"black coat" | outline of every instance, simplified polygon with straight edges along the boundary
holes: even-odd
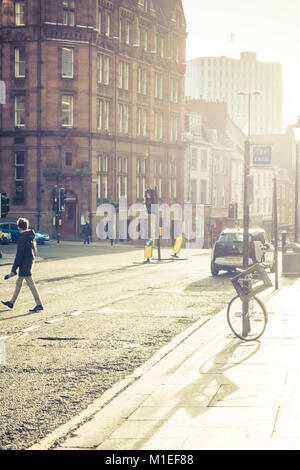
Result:
[[[31,276],[31,271],[32,267],[36,254],[36,247],[35,232],[31,229],[30,229],[20,233],[22,234],[18,237],[17,246],[17,250],[13,266],[11,271],[15,273],[19,267],[19,276]]]

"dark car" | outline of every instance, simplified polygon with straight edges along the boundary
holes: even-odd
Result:
[[[243,268],[243,229],[225,229],[220,235],[213,248],[211,262],[211,272],[213,276],[217,276],[220,270],[233,271],[237,268]],[[274,255],[275,251],[273,245],[268,241],[266,232],[262,229],[249,229],[249,256],[248,265],[250,266],[256,263],[264,262],[270,269],[272,273],[274,270]]]
[[[17,224],[14,222],[3,222],[1,223],[0,224],[0,230],[4,233],[10,233],[11,237],[11,242],[16,243],[20,234]],[[37,231],[35,231],[37,244],[42,244],[50,240],[50,238],[48,234],[43,232]]]

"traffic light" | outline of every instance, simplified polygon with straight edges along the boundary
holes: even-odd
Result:
[[[228,218],[236,219],[237,217],[238,211],[238,207],[237,203],[230,203],[228,209]]]
[[[65,203],[65,193],[66,193],[64,188],[60,188],[59,191],[59,197],[58,210],[60,211],[64,211],[65,207],[64,205]]]
[[[146,207],[148,214],[151,214],[151,204],[153,204],[156,202],[155,199],[155,191],[152,189],[147,189],[145,192],[145,197]]]
[[[58,209],[58,202],[57,189],[58,188],[54,187],[51,192],[51,199],[52,205],[52,209],[55,213]]]
[[[9,198],[7,197],[7,193],[0,193],[0,198],[1,202],[0,209],[0,218],[5,218],[7,215],[10,209],[9,204]]]

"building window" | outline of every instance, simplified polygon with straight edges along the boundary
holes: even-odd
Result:
[[[103,33],[103,29],[102,24],[103,14],[101,9],[99,9],[98,12],[98,30],[101,35]]]
[[[179,119],[177,115],[171,114],[170,117],[170,141],[177,141],[179,136],[178,130],[179,124]]]
[[[102,54],[98,54],[98,83],[103,83],[101,84],[108,85],[109,83],[110,63],[110,58],[107,56]]]
[[[118,131],[121,133],[128,134],[129,132],[129,107],[127,104],[119,103],[118,108],[118,120],[119,118],[118,127]]]
[[[118,88],[128,90],[129,88],[129,63],[123,61],[119,61],[118,66]]]
[[[176,63],[179,63],[180,61],[180,48],[179,43],[176,39],[175,41],[175,49],[174,54],[175,52],[175,56],[174,58]]]
[[[161,38],[160,45],[160,56],[163,57],[165,56],[165,38]]]
[[[73,78],[73,49],[67,48],[62,48],[62,77],[65,78]]]
[[[21,26],[25,25],[25,6],[24,1],[16,1],[15,4],[15,25],[17,26]]]
[[[177,193],[177,167],[176,162],[171,162],[169,166],[169,198],[172,199],[176,199]]]
[[[138,76],[137,77],[137,92],[141,94],[146,95],[147,93],[147,75],[148,77],[147,69],[143,69],[142,67],[138,67],[137,72]]]
[[[207,171],[207,150],[201,150],[201,171]]]
[[[24,151],[15,152],[15,202],[23,202],[24,200],[24,192],[25,164],[25,156]]]
[[[192,149],[191,164],[191,169],[193,170],[197,170],[198,168],[198,156],[197,149]]]
[[[137,111],[137,136],[141,136],[146,137],[147,135],[147,110],[142,108],[138,108]]]
[[[71,95],[63,95],[61,99],[61,125],[64,127],[73,127],[73,96]]]
[[[108,37],[112,36],[111,35],[111,15],[110,13],[106,13],[105,22],[105,35]]]
[[[125,40],[126,44],[130,45],[130,21],[128,20],[126,20],[125,25]]]
[[[148,51],[148,38],[149,40],[148,30],[147,30],[140,28],[138,30],[138,44],[143,50]]]
[[[163,113],[161,112],[155,112],[154,117],[154,138],[162,140],[163,138]]]
[[[205,180],[201,180],[200,185],[200,204],[206,204],[207,202],[207,181]]]
[[[72,166],[72,152],[65,152],[65,165],[68,166]]]
[[[130,43],[130,22],[128,19],[122,18],[120,16],[119,23],[119,40],[124,42],[129,45]]]
[[[25,47],[21,46],[15,48],[15,77],[17,78],[21,78],[25,77]]]
[[[197,203],[197,180],[195,179],[191,179],[191,202],[193,203]]]
[[[155,98],[161,99],[162,101],[163,97],[163,74],[156,72],[155,73],[155,90],[154,94]]]
[[[127,197],[128,179],[128,161],[126,157],[119,157],[117,163],[117,168],[118,172],[117,179],[117,190],[118,198],[122,197]]]
[[[98,199],[107,199],[108,197],[108,155],[98,155],[98,165],[97,186],[97,195]]]
[[[136,196],[137,200],[143,200],[146,189],[146,160],[144,159],[137,159],[136,162]]]
[[[63,19],[62,21],[63,25],[74,26],[75,26],[75,0],[62,0],[63,12]]]
[[[110,127],[109,125],[110,123],[110,100],[98,99],[97,108],[97,128],[103,130],[108,131]]]
[[[170,98],[171,102],[178,103],[179,101],[179,80],[177,79],[171,78],[170,83]]]
[[[160,160],[154,160],[153,175],[154,173],[153,181],[153,185],[157,192],[158,199],[161,199],[162,197],[162,161]]]
[[[25,96],[23,95],[18,95],[16,96],[15,97],[15,126],[18,127],[25,126]]]

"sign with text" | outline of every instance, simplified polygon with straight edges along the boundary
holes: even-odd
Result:
[[[254,145],[252,149],[253,151],[253,165],[262,166],[271,165],[272,163],[272,148],[271,146],[263,145],[260,146]]]

